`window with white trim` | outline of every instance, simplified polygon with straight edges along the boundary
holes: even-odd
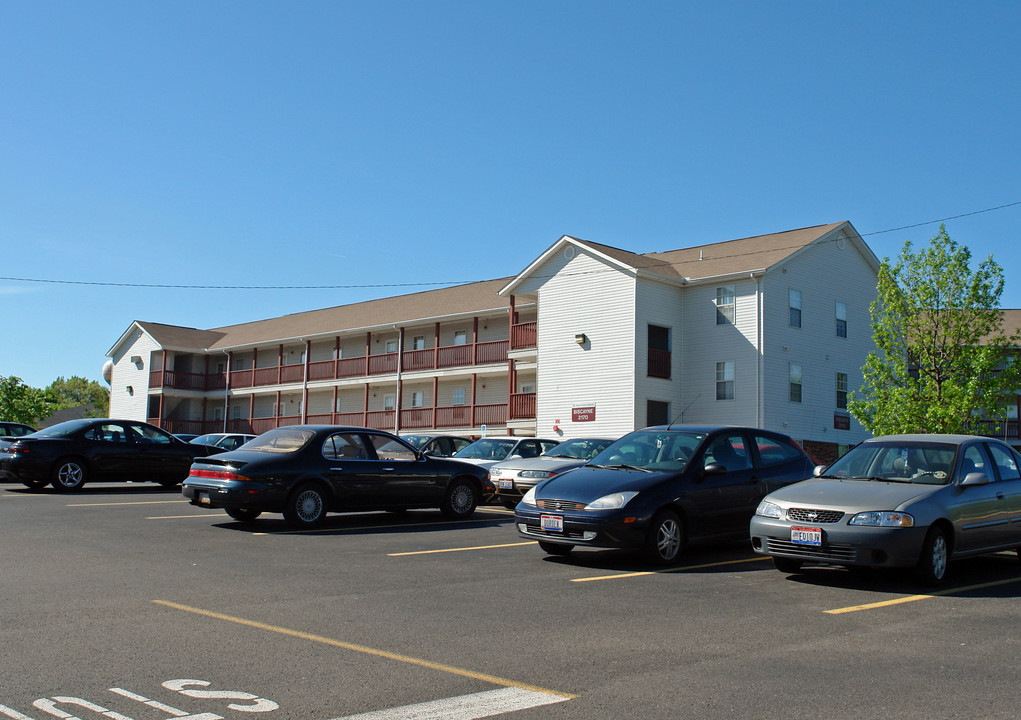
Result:
[[[465,405],[465,390],[462,386],[458,388],[454,388],[452,392],[452,405]]]
[[[413,338],[412,349],[415,350],[421,350],[425,349],[425,336],[416,336]]]
[[[836,337],[845,338],[847,337],[847,305],[843,302],[836,302],[835,307],[835,323]]]
[[[456,330],[454,334],[454,345],[467,345],[467,330]]]
[[[848,381],[848,375],[845,373],[837,372],[835,384],[836,386],[836,407],[839,409],[847,409]]]
[[[412,407],[416,408],[424,406],[424,391],[412,391]]]
[[[735,285],[716,287],[715,307],[716,305],[716,325],[730,324],[734,324],[736,312],[736,304]]]
[[[802,403],[802,365],[795,363],[789,363],[789,399],[791,402]]]
[[[735,396],[735,384],[734,361],[722,361],[716,363],[716,400],[732,400]]]
[[[393,394],[385,394],[383,400],[383,404],[384,410],[394,410],[396,402],[396,396]]]
[[[800,290],[793,289],[789,289],[789,327],[802,328],[802,295]]]
[[[385,353],[396,353],[398,349],[398,340],[387,340],[385,346]]]

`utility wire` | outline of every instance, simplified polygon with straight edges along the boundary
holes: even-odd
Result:
[[[241,285],[228,286],[222,285],[199,285],[110,282],[44,279],[0,276],[0,281],[88,286],[164,289],[213,290],[328,290],[417,287],[427,286],[444,287],[480,282],[476,280],[468,281],[357,284],[319,285],[314,286],[302,285],[275,285],[271,286]],[[898,227],[861,234],[861,238],[919,227],[986,213],[1021,205],[1021,200],[1010,203],[935,220],[926,221]],[[755,254],[761,251],[714,255],[711,260],[720,260]],[[571,275],[584,275],[600,273],[605,271],[597,270],[575,273]],[[802,245],[783,246],[772,250],[794,249]],[[662,267],[665,263],[651,263],[640,267]],[[684,263],[673,263],[673,265],[688,264]],[[642,254],[635,253],[639,258]]]

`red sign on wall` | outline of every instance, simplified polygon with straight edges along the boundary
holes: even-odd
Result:
[[[846,415],[838,414],[834,414],[834,429],[849,430],[850,428],[850,417]]]
[[[595,406],[584,407],[572,408],[572,422],[590,422],[595,421],[596,411]]]

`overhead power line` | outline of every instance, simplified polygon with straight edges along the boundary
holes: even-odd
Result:
[[[429,282],[352,284],[316,285],[200,285],[112,282],[31,278],[0,276],[0,281],[87,286],[138,288],[143,289],[230,290],[328,290],[419,287],[428,286],[438,287],[459,285],[480,281],[472,280]],[[1021,200],[1010,203],[957,215],[861,234],[861,238],[920,227],[991,212],[1021,205]],[[714,255],[713,260],[727,259],[752,253],[735,253],[728,255]],[[592,274],[599,271],[589,271],[576,274]]]

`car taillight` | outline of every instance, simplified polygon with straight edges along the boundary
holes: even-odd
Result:
[[[188,476],[200,478],[220,480],[237,481],[248,481],[251,479],[232,470],[209,470],[197,468],[192,468]]]

